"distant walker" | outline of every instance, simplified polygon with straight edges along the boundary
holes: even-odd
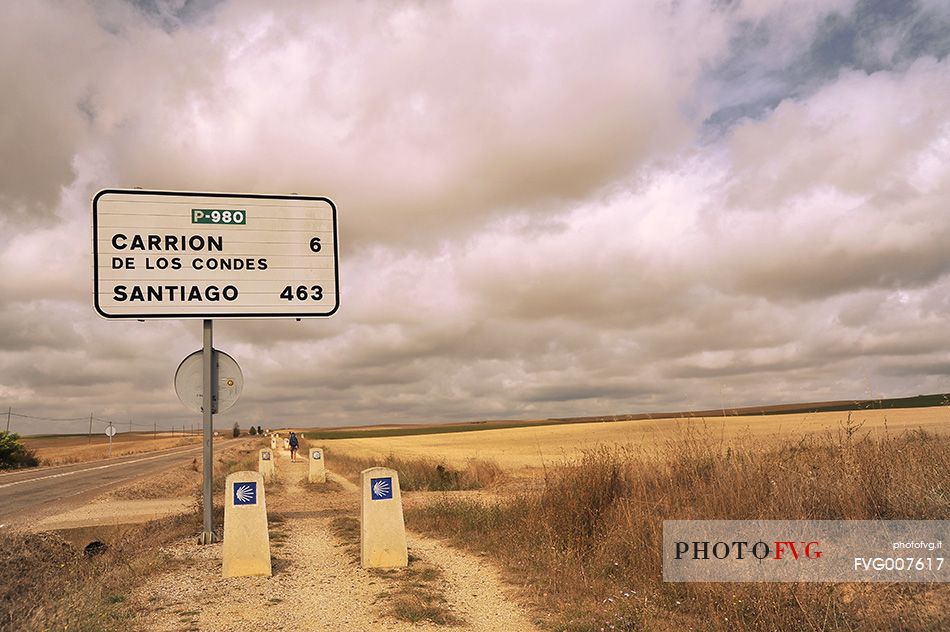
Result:
[[[299,446],[299,441],[295,433],[291,432],[288,440],[288,444],[291,454],[291,458],[292,462],[296,462],[296,457]]]

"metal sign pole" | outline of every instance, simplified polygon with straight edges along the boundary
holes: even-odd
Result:
[[[214,397],[213,366],[213,328],[211,319],[204,319],[203,324],[203,393],[202,397],[203,429],[203,530],[201,538],[201,544],[209,544],[214,541],[213,526],[213,504],[212,488],[213,466],[213,405]]]
[[[112,439],[114,432],[112,431],[113,425],[111,421],[110,420],[109,427],[110,431],[109,436],[109,458],[113,457],[112,456]]]

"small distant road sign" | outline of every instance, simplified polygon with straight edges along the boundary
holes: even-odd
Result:
[[[100,191],[93,200],[95,310],[104,317],[116,319],[203,318],[323,317],[332,315],[339,307],[338,253],[336,207],[329,198],[308,196],[182,192],[110,189]]]
[[[257,501],[257,482],[235,482],[233,485],[233,491],[234,505],[255,505]]]
[[[371,500],[381,500],[392,499],[393,497],[392,479],[388,477],[383,478],[371,478]]]
[[[115,427],[110,425],[106,428],[105,433],[107,436],[112,437],[116,434],[116,429]]]

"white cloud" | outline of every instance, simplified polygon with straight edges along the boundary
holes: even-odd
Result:
[[[330,321],[217,323],[215,340],[243,366],[248,386],[229,420],[330,423],[601,414],[630,411],[740,404],[860,396],[868,385],[893,396],[939,389],[950,361],[937,324],[947,315],[948,223],[942,210],[950,181],[950,69],[946,60],[928,57],[872,74],[846,67],[805,77],[809,91],[792,90],[780,76],[764,92],[781,95],[752,118],[727,118],[714,138],[701,125],[713,111],[755,101],[770,70],[740,44],[762,27],[772,48],[788,62],[814,41],[830,13],[855,18],[852,3],[743,3],[718,9],[715,3],[545,3],[528,9],[505,3],[282,3],[222,2],[191,18],[173,4],[147,14],[121,3],[20,5],[2,25],[0,74],[16,92],[3,107],[0,154],[11,167],[0,178],[4,239],[0,247],[0,391],[15,408],[55,416],[96,414],[187,420],[170,386],[176,363],[200,344],[198,322],[114,323],[96,318],[91,307],[90,197],[103,186],[328,194],[340,207],[342,307]],[[42,46],[26,47],[42,33],[63,35]]]

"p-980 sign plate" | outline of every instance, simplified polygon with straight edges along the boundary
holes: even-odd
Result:
[[[339,307],[338,253],[336,209],[330,198],[309,196],[179,192],[107,189],[98,193],[93,200],[95,308],[105,318],[207,318],[322,317],[332,315]]]

